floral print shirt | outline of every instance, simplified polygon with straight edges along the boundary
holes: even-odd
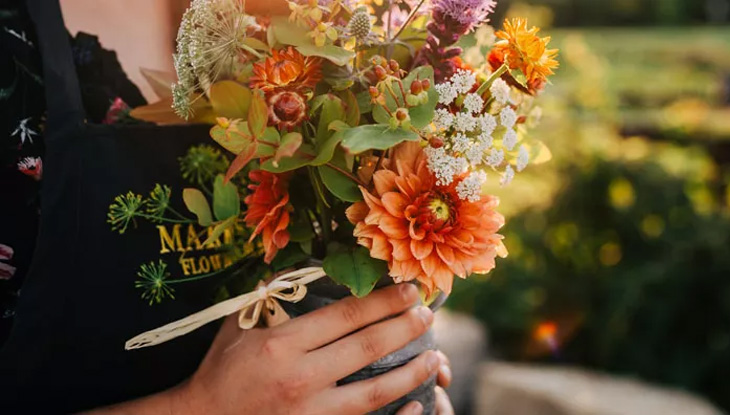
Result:
[[[32,21],[22,0],[0,0],[0,196],[0,294],[0,346],[5,342],[11,326],[15,305],[21,292],[22,281],[30,265],[36,237],[41,203],[39,193],[43,177],[44,142],[43,136],[46,107],[43,74],[39,47]],[[143,105],[145,101],[136,86],[127,79],[114,52],[103,49],[96,36],[81,33],[70,39],[88,123],[102,123],[127,122],[129,106]]]

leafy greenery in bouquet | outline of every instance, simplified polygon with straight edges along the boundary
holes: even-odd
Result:
[[[203,246],[228,229],[243,225],[264,262],[277,270],[307,258],[321,259],[327,275],[359,296],[367,295],[382,276],[389,275],[397,282],[418,281],[427,295],[451,291],[453,277],[489,272],[495,265],[495,257],[507,255],[498,232],[505,220],[497,211],[498,199],[481,191],[487,179],[506,184],[545,148],[541,142],[527,136],[529,120],[537,114],[534,101],[557,66],[556,51],[546,48],[550,38],[542,38],[520,18],[505,22],[496,42],[478,66],[466,65],[460,58],[459,38],[485,24],[496,3],[490,0],[460,0],[353,2],[341,0],[289,1],[290,16],[256,17],[248,15],[238,0],[194,0],[181,25],[175,62],[178,77],[168,100],[133,110],[132,116],[154,122],[212,122],[210,137],[229,153],[224,173],[216,176],[212,192],[193,188],[183,191],[184,202],[201,226],[213,228]]]

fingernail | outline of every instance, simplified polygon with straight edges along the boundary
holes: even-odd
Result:
[[[435,352],[431,351],[429,351],[427,356],[426,359],[426,366],[427,370],[429,373],[433,372],[439,367],[440,361],[439,357],[438,356]]]
[[[409,403],[408,403],[399,414],[404,415],[421,415],[423,412],[423,407],[421,403],[417,401],[413,401]]]
[[[419,315],[423,321],[427,326],[430,325],[433,319],[433,313],[428,307],[422,306],[417,307],[417,311]]]
[[[404,301],[408,301],[412,299],[415,296],[413,296],[415,288],[416,287],[412,284],[408,283],[402,283],[404,284],[400,284],[399,290],[400,294]]]
[[[442,364],[439,370],[443,375],[445,377],[450,381],[452,378],[452,373],[450,368],[448,365]]]

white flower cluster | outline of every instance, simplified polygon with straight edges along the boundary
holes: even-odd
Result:
[[[455,157],[447,153],[444,147],[436,148],[428,146],[425,150],[428,160],[429,168],[435,175],[437,179],[437,184],[441,186],[446,186],[452,183],[455,176],[459,175],[467,171],[468,167],[468,163],[465,158]]]
[[[490,92],[492,96],[499,105],[505,105],[509,101],[510,97],[511,89],[509,85],[502,79],[498,77],[493,83],[490,88]]]
[[[494,100],[487,102],[478,94],[472,91],[476,82],[475,74],[460,69],[450,80],[435,86],[439,96],[440,108],[436,109],[433,124],[435,133],[442,143],[436,147],[430,146],[426,148],[429,169],[436,175],[438,185],[449,185],[461,176],[456,188],[460,198],[464,200],[474,201],[479,200],[482,186],[486,179],[484,169],[503,170],[500,181],[504,186],[513,180],[515,170],[522,171],[529,161],[529,154],[525,146],[520,146],[515,156],[514,151],[519,143],[519,136],[516,128],[519,117],[516,111],[509,105],[511,88],[502,79],[496,79],[489,89]],[[453,112],[454,106],[460,109]],[[502,140],[495,142],[495,137]]]
[[[467,200],[471,202],[476,202],[481,199],[482,185],[486,182],[487,176],[485,172],[481,171],[473,171],[456,186],[456,192],[462,200]]]

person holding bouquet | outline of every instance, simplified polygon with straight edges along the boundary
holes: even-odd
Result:
[[[482,58],[463,61],[458,41],[486,25],[497,3],[493,0],[412,0],[381,2],[338,0],[292,0],[268,3],[233,0],[193,0],[182,18],[173,59],[177,77],[147,71],[146,75],[161,100],[130,109],[116,99],[105,119],[113,125],[96,125],[80,93],[78,68],[55,0],[26,0],[38,34],[48,110],[44,129],[46,148],[39,241],[18,307],[16,324],[0,358],[0,376],[12,410],[94,413],[195,413],[439,415],[454,413],[442,388],[450,382],[448,360],[435,350],[430,324],[457,279],[490,272],[506,254],[498,198],[484,191],[488,180],[507,186],[519,171],[550,158],[545,146],[527,134],[540,116],[535,101],[558,65],[557,52],[522,18],[511,19],[478,51]],[[44,402],[35,398],[38,389],[47,393]],[[220,328],[210,323],[226,317]]]
[[[418,300],[417,288],[411,285],[384,288],[364,299],[346,299],[305,317],[274,328],[259,328],[245,332],[240,331],[231,317],[224,323],[197,371],[179,386],[134,400],[83,412],[91,414],[157,414],[161,413],[202,414],[361,414],[374,410],[404,395],[437,373],[440,385],[447,387],[451,377],[446,357],[440,352],[427,352],[403,368],[371,380],[336,388],[337,380],[403,346],[425,332],[431,324],[434,315],[427,307],[416,307]],[[40,126],[28,122],[40,122],[44,114],[43,72],[38,61],[37,71],[21,76],[21,81],[30,83],[23,93],[14,94],[11,99],[26,100],[25,113],[12,118],[13,101],[0,102],[4,113],[17,122],[26,120],[27,125],[21,132],[10,120],[7,140],[21,140],[27,151],[41,151],[32,155],[41,160],[44,134],[55,138],[54,125]],[[2,2],[4,34],[9,41],[0,49],[9,62],[36,63],[42,49],[52,47],[33,35],[35,28],[23,0]],[[52,412],[77,405],[84,400],[67,394],[64,401],[46,402],[39,406],[26,405],[21,399],[32,394],[44,394],[43,383],[33,378],[32,367],[21,368],[30,372],[24,374],[3,370],[0,404],[3,413],[34,413],[38,406]],[[135,106],[143,104],[141,96],[124,77],[116,63],[115,80],[104,84],[99,80],[88,80],[84,90],[105,91],[103,95],[83,95],[87,116],[94,122],[102,123],[109,104],[116,96],[123,96],[128,104]],[[284,1],[249,1],[249,12],[256,14],[286,13],[289,9]],[[60,293],[49,293],[54,288],[32,285],[20,300],[29,302]],[[446,415],[453,413],[445,393],[439,388],[439,414]],[[3,279],[16,278],[14,283],[19,283],[26,266],[16,276],[15,268],[3,263]],[[39,162],[22,172],[37,182],[42,178]],[[419,413],[423,408],[416,401],[398,411],[403,415]],[[1,355],[3,369],[18,356],[8,347]],[[49,333],[36,333],[34,341],[52,344],[59,339],[48,338]],[[35,25],[50,24],[49,15],[35,12]],[[21,304],[16,330],[25,330],[23,308]],[[4,259],[13,259],[11,247],[2,244]],[[70,380],[91,374],[70,372],[62,375]],[[60,270],[56,278],[71,278],[72,271]],[[95,381],[109,383],[108,389],[114,387],[115,381],[97,377]],[[77,56],[76,71],[88,70],[82,64]],[[77,39],[74,52],[82,52],[81,40]],[[53,244],[64,244],[64,239],[54,235]],[[26,228],[25,237],[29,241],[36,236]],[[32,351],[25,351],[33,359],[43,359]],[[146,368],[150,371],[167,370],[164,366]],[[99,313],[114,313],[116,310],[99,310]],[[52,55],[44,53],[43,59],[52,59]],[[46,83],[54,82],[54,78],[45,78]],[[49,6],[50,10],[59,11],[57,6]],[[49,90],[58,90],[52,85],[46,85]],[[100,114],[95,118],[89,117],[92,112]],[[9,224],[13,217],[2,218]],[[88,391],[77,390],[80,396]],[[31,307],[43,306],[34,302]],[[70,281],[67,289],[74,289]],[[343,364],[331,364],[341,360]]]

